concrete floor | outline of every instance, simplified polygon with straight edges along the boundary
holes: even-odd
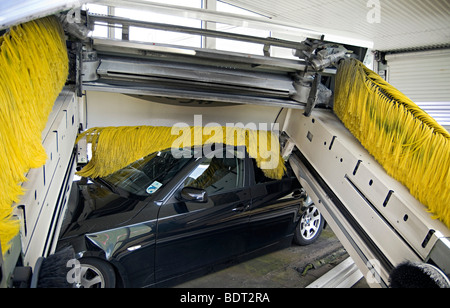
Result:
[[[315,244],[308,246],[299,246],[293,245],[285,249],[262,256],[225,269],[176,286],[178,288],[304,288],[323,275],[348,257],[347,253],[330,228],[326,227],[323,231],[321,236]],[[364,278],[353,287],[360,288],[364,288],[368,286]]]

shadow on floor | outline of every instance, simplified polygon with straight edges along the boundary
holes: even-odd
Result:
[[[321,236],[315,244],[308,246],[299,246],[293,245],[285,249],[264,255],[211,274],[186,282],[176,286],[178,288],[304,288],[323,275],[349,256],[331,229],[328,227],[323,231]],[[362,288],[368,287],[363,279],[353,287]]]

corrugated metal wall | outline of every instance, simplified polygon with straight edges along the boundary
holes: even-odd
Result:
[[[387,55],[386,59],[388,63],[388,81],[401,91],[444,126],[450,131],[450,49],[441,50]]]

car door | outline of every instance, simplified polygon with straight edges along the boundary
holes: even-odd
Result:
[[[161,207],[158,219],[158,232],[156,244],[155,273],[157,282],[188,273],[196,269],[227,260],[234,255],[242,254],[246,249],[246,239],[248,223],[248,215],[246,211],[250,206],[251,196],[246,175],[245,159],[236,157],[234,150],[225,150],[211,158],[203,158],[199,162],[184,179],[169,201]],[[204,202],[188,201],[181,199],[181,191],[187,187],[197,189],[203,189],[206,193],[208,199]]]
[[[252,206],[249,212],[250,217],[249,226],[249,230],[251,238],[249,242],[249,250],[251,251],[267,245],[279,242],[292,236],[294,231],[295,226],[299,218],[299,202],[297,198],[296,190],[300,185],[291,177],[290,170],[287,171],[281,180],[274,180],[266,177],[260,168],[258,168],[254,159],[250,159],[251,163],[250,179],[251,183]]]

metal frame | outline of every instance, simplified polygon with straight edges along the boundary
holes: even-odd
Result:
[[[361,271],[367,277],[371,277],[368,285],[387,287],[389,283],[389,275],[393,268],[406,260],[435,263],[448,274],[449,259],[444,260],[443,256],[449,254],[446,238],[450,237],[450,230],[442,223],[433,219],[424,206],[414,198],[404,186],[389,176],[375,160],[350,133],[331,111],[315,110],[310,118],[306,117],[301,110],[289,110],[285,121],[284,130],[299,150],[293,152],[289,160],[301,183]]]
[[[114,7],[129,8],[133,8],[141,10],[146,10],[158,13],[200,20],[213,23],[221,23],[239,27],[246,27],[256,29],[268,30],[274,32],[300,37],[308,37],[316,39],[320,39],[325,34],[324,40],[345,44],[373,48],[373,42],[364,39],[350,38],[335,34],[329,34],[302,26],[296,23],[293,23],[261,17],[252,17],[238,14],[219,12],[211,10],[157,3],[141,0],[102,0],[94,2],[96,3]]]
[[[21,221],[21,242],[25,266],[34,266],[38,258],[53,253],[56,246],[55,240],[58,236],[58,227],[62,218],[70,187],[75,170],[74,165],[74,147],[79,125],[78,102],[72,89],[65,88],[56,100],[48,121],[47,125],[42,134],[43,145],[48,157],[46,164],[40,168],[30,170],[27,175],[28,181],[21,185],[26,192],[16,207],[15,214]]]
[[[307,288],[350,288],[363,278],[363,276],[361,272],[356,265],[353,260],[349,257],[338,265],[328,272],[306,287]]]
[[[246,35],[225,32],[214,30],[189,27],[142,21],[113,16],[106,16],[91,14],[89,14],[89,19],[93,24],[104,23],[108,23],[108,26],[115,27],[119,24],[124,30],[132,26],[149,29],[176,32],[187,34],[204,36],[209,37],[227,39],[260,44],[271,47],[272,46],[294,49],[297,49],[302,47],[301,43],[273,38],[264,38]],[[127,40],[127,38],[122,38],[123,40]]]
[[[322,34],[319,41],[311,38],[301,42],[251,36],[204,29],[149,22],[114,16],[85,13],[87,28],[93,29],[96,24],[106,25],[110,29],[118,27],[122,28],[122,40],[108,39],[85,40],[86,51],[79,55],[82,80],[79,85],[79,90],[96,90],[161,98],[191,99],[211,102],[247,104],[293,108],[301,108],[305,103],[312,109],[316,103],[317,89],[321,75],[334,75],[336,70],[325,68],[333,63],[329,58],[337,59],[345,56],[348,51],[344,48],[339,49],[340,53],[336,53],[335,44],[326,43]],[[208,38],[220,38],[263,45],[264,57],[202,48],[193,48],[155,43],[129,42],[128,29],[136,27],[197,35]],[[134,0],[126,3],[122,1],[108,1],[99,3],[111,5],[109,11],[113,12],[116,7],[127,7],[169,12],[177,16],[183,11],[182,16],[217,21],[216,17],[230,17],[230,15],[202,9],[195,9],[169,5],[164,5]],[[271,46],[292,49],[301,60],[292,60],[270,57]],[[253,21],[267,25],[266,21],[259,18],[249,18]],[[327,48],[316,55],[314,51],[319,48]],[[242,15],[230,14],[236,18],[243,19]],[[319,69],[321,74],[313,73]]]
[[[306,85],[312,81],[308,80],[298,88],[294,76],[306,70],[308,64],[303,60],[292,60],[204,49],[161,44],[142,43],[107,39],[93,39],[88,46],[91,50],[85,52],[80,56],[83,60],[81,66],[82,90],[92,90],[159,97],[164,97],[243,104],[256,104],[266,106],[276,106],[292,108],[300,108],[307,102],[310,87]],[[331,68],[328,73],[335,73]]]

